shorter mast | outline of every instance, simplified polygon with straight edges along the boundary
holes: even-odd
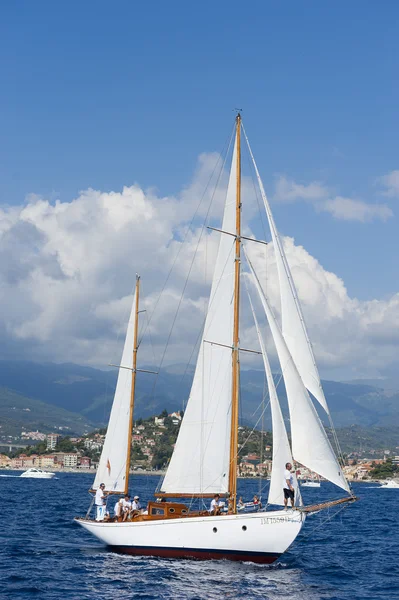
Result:
[[[137,366],[138,335],[138,325],[139,303],[140,276],[136,275],[135,305],[135,322],[134,329],[133,352],[133,363],[131,379],[130,409],[129,414],[129,423],[127,445],[126,467],[125,484],[125,494],[128,494],[129,482],[130,459],[131,455],[132,433],[133,418],[135,394],[135,390]]]

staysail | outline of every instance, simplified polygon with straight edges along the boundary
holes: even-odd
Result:
[[[282,413],[267,354],[263,338],[254,309],[248,288],[247,289],[248,296],[261,349],[264,364],[268,387],[272,419],[273,448],[272,461],[272,468],[268,498],[268,504],[279,505],[284,505],[283,483],[285,466],[288,462],[292,464],[293,461],[291,451]],[[295,494],[295,501],[296,505],[302,505],[302,500],[297,481],[296,475],[293,474]]]
[[[282,321],[282,333],[305,387],[311,392],[329,415],[329,410],[321,383],[312,347],[308,336],[304,319],[293,280],[282,243],[277,230],[271,210],[256,163],[247,138],[246,139],[256,174],[270,227],[276,259],[280,289]]]
[[[105,483],[105,491],[125,492],[126,474],[126,464],[130,432],[130,410],[132,383],[133,355],[136,316],[135,312],[137,288],[136,288],[127,330],[114,398],[104,444],[94,482],[93,489],[97,489],[101,483]]]
[[[234,280],[235,238],[229,235],[221,235],[206,319],[190,395],[173,454],[160,490],[162,493],[196,495],[228,492],[229,482],[230,445],[231,429],[230,423],[232,392],[232,337],[234,318]],[[222,230],[226,232],[235,232],[236,222],[237,142],[234,149],[223,219]]]
[[[253,267],[247,255],[247,260],[269,324],[279,359],[285,383],[290,414],[292,445],[292,452],[294,459],[309,469],[350,493],[349,486],[338,462],[316,410],[302,381],[295,363],[257,277]]]

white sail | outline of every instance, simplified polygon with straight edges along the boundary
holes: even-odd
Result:
[[[256,163],[247,139],[248,146],[256,173],[270,228],[275,252],[280,287],[282,322],[282,333],[305,386],[314,396],[329,415],[329,411],[321,383],[312,347],[308,336],[304,319],[293,280],[287,260],[273,217]]]
[[[248,257],[246,257],[269,324],[278,355],[284,379],[287,395],[290,414],[292,445],[292,452],[294,459],[314,472],[350,493],[349,487],[315,408],[303,383],[287,345]]]
[[[123,492],[125,488],[127,452],[129,436],[130,412],[131,391],[132,385],[133,352],[135,328],[135,301],[136,295],[134,295],[132,307],[128,325],[122,357],[120,365],[126,368],[119,368],[119,373],[107,431],[101,456],[92,489],[97,489],[101,483],[105,483],[105,491]]]
[[[161,492],[181,494],[200,494],[223,493],[228,491],[229,467],[230,456],[232,381],[232,346],[234,311],[234,284],[235,238],[222,233],[215,267],[207,315],[193,382],[190,395],[175,447],[168,469],[161,487]],[[223,220],[222,231],[234,233],[236,226],[236,161],[237,149],[235,144]]]
[[[263,338],[256,316],[248,288],[247,290],[248,296],[261,349],[266,375],[268,387],[272,419],[273,448],[272,461],[272,468],[268,498],[268,504],[279,505],[284,505],[283,483],[285,467],[286,463],[293,463],[291,450],[278,397]],[[296,475],[294,472],[295,505],[302,505],[302,501],[297,481]]]

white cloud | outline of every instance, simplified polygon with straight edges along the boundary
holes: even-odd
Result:
[[[388,197],[399,197],[399,170],[394,170],[386,175],[379,178],[376,182],[387,188],[381,193]]]
[[[317,204],[316,209],[328,212],[333,215],[335,219],[364,222],[369,222],[375,219],[379,219],[384,221],[393,216],[393,212],[390,207],[384,204],[372,204],[366,203],[360,200],[339,196],[337,196],[332,199],[326,200],[320,204]]]
[[[296,286],[311,340],[321,372],[325,375],[349,378],[379,376],[388,366],[397,364],[397,354],[399,342],[399,293],[386,300],[361,301],[349,296],[343,281],[335,274],[326,270],[301,246],[296,246],[292,238],[286,237],[284,241],[284,247]],[[279,292],[277,268],[272,244],[266,247],[259,248],[257,244],[252,244],[249,249],[251,257],[264,284],[277,314],[280,314]],[[255,344],[257,335],[252,331],[252,339],[245,342]],[[275,356],[274,347],[269,339],[269,351]]]
[[[279,201],[292,202],[299,200],[305,200],[314,202],[324,198],[327,198],[329,194],[328,190],[321,182],[315,181],[307,185],[297,183],[291,179],[289,179],[284,176],[280,176],[276,178],[274,199]]]
[[[370,204],[358,199],[334,195],[331,190],[319,181],[314,181],[307,185],[299,184],[294,181],[283,176],[279,176],[276,181],[274,199],[278,201],[293,202],[301,200],[311,203],[317,211],[330,213],[334,218],[342,220],[363,222],[369,222],[376,219],[384,221],[393,216],[393,212],[390,207],[385,204]],[[399,171],[394,173],[398,173],[398,194],[399,192]]]
[[[141,364],[159,363],[179,302],[181,306],[169,344],[166,362],[185,362],[192,352],[203,322],[219,234],[201,228],[212,194],[210,185],[201,202],[201,195],[218,159],[217,155],[202,155],[192,183],[175,197],[161,197],[153,190],[143,190],[137,185],[125,187],[119,192],[104,192],[88,189],[70,202],[51,202],[33,195],[20,207],[3,207],[0,211],[0,338],[2,356],[105,365],[119,360],[136,271],[142,275],[142,297],[147,313],[140,316],[143,328],[150,317],[149,334],[141,347]],[[325,373],[349,373],[354,376],[377,374],[382,368],[396,363],[399,339],[399,294],[385,300],[362,302],[349,296],[342,280],[336,274],[326,271],[302,246],[296,246],[292,238],[285,238],[284,243],[321,370]],[[304,197],[318,208],[320,203],[333,201],[319,182],[304,187],[285,180],[281,183],[280,194],[289,201]],[[279,309],[276,266],[271,245],[267,247],[267,284],[275,305]],[[257,343],[250,313],[243,308],[242,344],[250,349]],[[339,210],[359,221],[372,217],[360,213],[362,208],[341,203],[329,208],[339,218]],[[214,198],[211,212],[216,227],[220,221],[224,193],[218,191]],[[266,264],[263,259],[264,245],[253,244],[256,261],[266,280]],[[244,179],[245,194],[253,193],[252,183]],[[172,266],[172,270],[159,305],[157,300]],[[188,272],[192,274],[182,297]],[[252,195],[250,204],[255,212],[256,201]],[[197,208],[197,217],[189,227],[192,216]]]

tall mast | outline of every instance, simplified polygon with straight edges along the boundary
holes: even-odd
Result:
[[[140,275],[136,275],[135,302],[135,321],[134,330],[133,353],[133,362],[131,386],[130,408],[129,415],[129,423],[127,447],[126,469],[125,482],[125,494],[128,494],[129,482],[129,475],[131,451],[133,417],[134,408],[135,390],[136,381],[138,340],[138,325],[139,303]]]
[[[238,450],[238,415],[239,393],[239,377],[240,373],[239,358],[239,317],[240,295],[240,263],[241,241],[241,116],[238,112],[236,119],[236,138],[237,156],[236,171],[237,175],[236,184],[236,228],[235,251],[235,273],[234,296],[234,314],[233,337],[232,368],[232,394],[231,417],[230,459],[229,468],[229,505],[233,512],[236,513],[237,499],[237,472]]]

